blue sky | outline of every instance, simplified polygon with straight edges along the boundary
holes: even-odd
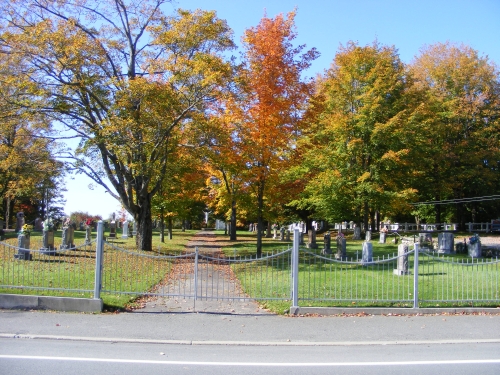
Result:
[[[245,1],[233,0],[177,0],[174,7],[193,10],[197,9],[216,10],[218,17],[227,20],[228,24],[234,31],[234,38],[238,45],[245,29],[257,25],[266,11],[268,17],[273,17],[280,13],[287,13],[296,8],[297,44],[305,44],[309,48],[315,47],[321,55],[312,65],[307,75],[312,76],[322,72],[329,67],[340,45],[344,45],[349,41],[356,41],[361,45],[371,44],[375,40],[384,45],[393,45],[398,49],[401,59],[406,63],[410,63],[423,46],[446,41],[467,44],[500,66],[500,0],[301,0],[249,0]],[[92,181],[84,176],[78,176],[73,180],[67,179],[67,187],[65,212],[82,211],[101,215],[107,219],[113,211],[118,213],[120,204],[97,186],[92,191],[88,187]],[[174,6],[167,4],[164,8],[166,12],[173,10]]]

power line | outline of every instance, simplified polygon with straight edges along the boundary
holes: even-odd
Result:
[[[489,201],[498,200],[500,199],[500,195],[491,195],[493,196],[474,197],[470,198],[454,199],[448,200],[434,201],[420,202],[412,203],[410,204],[416,206],[421,205],[432,205],[451,204],[455,204],[473,202]]]

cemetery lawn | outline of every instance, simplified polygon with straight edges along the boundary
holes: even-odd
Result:
[[[93,298],[95,271],[95,242],[88,246],[79,247],[85,241],[85,231],[75,230],[74,235],[74,242],[77,249],[52,255],[41,255],[33,250],[32,254],[35,260],[31,261],[21,261],[14,259],[15,249],[8,247],[0,247],[0,270],[2,270],[2,281],[0,285],[20,285],[16,288],[0,287],[0,293],[40,295],[49,296]],[[115,276],[103,272],[103,288],[118,282],[124,290],[130,290],[131,285],[136,290],[150,290],[164,278],[169,268],[158,269],[154,262],[143,257],[139,265],[136,257],[112,257],[104,256],[104,271],[107,263],[112,262],[114,273],[120,275],[117,281]],[[159,234],[156,230],[153,235],[153,252],[141,252],[153,255],[177,254],[183,251],[188,242],[199,230],[189,230],[183,231],[174,229],[172,240],[169,240],[166,232],[164,243],[160,242]],[[103,301],[105,310],[113,310],[126,308],[130,303],[137,299],[136,295],[130,294],[113,294],[101,292],[101,297]],[[117,238],[109,241],[114,245],[132,252],[136,252],[135,238],[121,239],[121,231],[117,229]],[[42,247],[42,233],[33,231],[30,236],[30,249],[37,250]],[[17,246],[17,234],[13,232],[7,232],[5,242],[12,246]],[[56,250],[61,244],[61,231],[56,231],[54,238],[54,243]],[[105,238],[110,234],[106,231]]]

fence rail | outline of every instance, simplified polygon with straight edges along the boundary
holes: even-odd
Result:
[[[198,251],[188,253],[162,254],[128,250],[104,241],[101,222],[96,241],[63,250],[46,251],[20,248],[0,242],[0,288],[4,290],[18,290],[57,295],[70,292],[74,295],[101,297],[101,293],[110,294],[149,295],[203,299],[246,299],[290,301],[294,307],[301,304],[316,305],[368,305],[395,304],[416,308],[425,303],[452,303],[471,304],[500,302],[500,259],[460,259],[421,251],[417,242],[414,249],[409,249],[407,243],[403,252],[396,255],[377,258],[336,259],[313,250],[300,248],[300,231],[294,230],[293,247],[261,258],[249,257],[225,256],[221,253],[206,253]]]

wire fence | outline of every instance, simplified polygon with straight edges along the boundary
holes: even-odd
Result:
[[[355,303],[360,302],[370,302],[374,303],[389,302],[411,303],[413,299],[413,287],[412,266],[398,273],[398,260],[404,258],[409,259],[414,250],[404,255],[388,257],[378,257],[366,262],[361,259],[349,258],[342,260],[338,260],[330,256],[316,254],[305,249],[301,249],[299,257],[299,283],[298,297],[299,301],[322,301]]]
[[[106,241],[98,235],[96,241],[66,248],[60,245],[47,250],[40,244],[31,244],[29,249],[0,242],[0,287],[2,292],[35,293],[50,295],[67,295],[100,298],[100,292],[115,295],[148,295],[202,299],[246,299],[291,301],[294,307],[300,304],[324,306],[340,306],[353,305],[376,306],[389,304],[412,307],[428,304],[454,303],[470,305],[500,303],[500,262],[499,258],[475,259],[417,251],[419,244],[400,244],[402,251],[392,255],[373,258],[364,256],[354,258],[336,257],[299,247],[299,236],[294,236],[293,248],[277,251],[260,258],[253,256],[229,256],[219,251],[197,251],[163,254],[125,249]]]
[[[10,245],[4,242],[0,243],[0,254],[1,276],[0,289],[10,289],[20,292],[39,291],[46,295],[60,295],[64,293],[74,293],[78,295],[87,297],[94,291],[95,267],[95,241],[66,249],[58,249],[54,248],[50,250],[28,249]]]

